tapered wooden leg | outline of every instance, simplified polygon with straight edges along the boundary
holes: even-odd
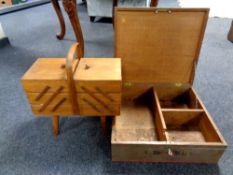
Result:
[[[58,2],[58,0],[51,0],[51,1],[56,13],[59,20],[61,30],[60,33],[59,33],[56,35],[58,39],[63,39],[65,34],[65,24],[64,20],[60,6]]]
[[[59,133],[59,116],[54,116],[52,117],[53,131],[55,136],[57,136]]]
[[[101,126],[103,133],[107,134],[106,133],[106,116],[101,116],[100,119],[101,122]]]
[[[72,26],[74,31],[77,42],[80,44],[80,47],[82,51],[83,54],[84,52],[84,43],[83,36],[82,32],[81,27],[78,16],[78,11],[76,5],[76,0],[63,0],[63,4],[64,8],[68,15]]]

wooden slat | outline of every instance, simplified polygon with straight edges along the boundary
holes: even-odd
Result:
[[[112,101],[111,99],[111,101],[107,98],[103,96],[104,95],[98,93],[94,93],[96,97],[100,99],[107,104],[120,104],[121,102],[121,97],[120,93],[108,93],[108,95],[114,100]],[[39,93],[27,93],[27,98],[28,96],[29,103],[34,104],[43,104],[46,100],[47,102],[48,98],[53,94],[51,93],[47,93],[43,95],[43,97],[39,98],[41,99],[37,101],[36,98],[37,97]],[[89,95],[85,93],[77,93],[77,100],[78,104],[84,104],[83,100],[81,99],[85,98],[92,102],[93,103],[97,104],[96,100],[94,99]],[[55,97],[53,102],[51,103],[54,103],[58,101],[62,98],[67,98],[67,101],[63,104],[70,104],[69,102],[69,98],[68,93],[60,93]]]
[[[134,161],[149,162],[157,162],[190,163],[217,163],[221,157],[225,149],[225,145],[214,145],[216,144],[210,145],[176,145],[169,143],[157,142],[153,144],[152,142],[125,142],[117,143],[112,140],[112,148],[111,146],[112,154],[112,161],[131,161],[136,162]],[[168,154],[170,149],[173,154]]]
[[[122,87],[121,82],[122,81],[110,81],[112,80],[106,81],[87,81],[77,80],[75,86],[76,84],[76,90],[78,93],[82,93],[84,92],[82,88],[82,87],[86,87],[92,92],[96,93],[98,92],[97,88],[99,88],[103,91],[107,93],[112,93],[110,92],[114,93],[121,92]]]
[[[42,104],[40,109],[39,110],[41,113],[45,108],[46,110],[46,108],[53,100],[62,90],[64,87],[60,86],[61,87],[58,87],[56,91],[52,94],[44,104]],[[54,109],[53,107],[52,111]],[[57,104],[56,105],[57,107]]]
[[[87,88],[92,92],[98,92],[98,88],[104,92],[121,92],[121,59],[117,58],[82,58],[80,61],[79,65],[74,75],[74,78],[77,92],[84,92],[82,88],[82,87],[86,87]]]
[[[74,115],[73,111],[72,110],[71,105],[67,105],[61,104],[54,112],[53,109],[55,106],[56,105],[51,105],[47,106],[45,110],[41,112],[40,111],[41,105],[32,105],[31,108],[34,115],[39,116],[51,116],[55,115],[64,116],[69,116]]]
[[[166,123],[166,125],[175,125],[173,126],[179,125],[177,126],[182,125],[191,121],[195,118],[199,117],[200,115],[204,113],[204,111],[202,110],[185,110],[179,109],[177,110],[171,109],[169,110],[162,110],[163,112],[164,119]]]
[[[26,92],[41,92],[47,85],[51,88],[47,91],[49,92],[53,92],[58,88],[56,87],[62,86],[64,87],[63,92],[68,92],[66,71],[65,70],[66,59],[64,58],[38,58],[23,76],[21,79],[23,87]],[[77,63],[76,59],[73,63],[72,69],[75,69]]]
[[[120,105],[109,105],[109,108],[113,109],[112,110],[112,111],[107,110],[107,109],[100,105],[97,105],[97,108],[100,109],[100,112],[97,111],[90,106],[88,105],[81,105],[79,106],[80,108],[80,115],[87,116],[112,116],[119,115],[120,113]]]
[[[57,88],[58,87],[62,86],[65,88],[61,91],[63,92],[67,92],[69,91],[68,89],[66,80],[22,80],[22,84],[24,89],[26,92],[27,93],[38,93],[42,91],[43,91],[44,88],[48,86],[50,87],[48,91],[46,92],[55,92]]]
[[[120,81],[121,79],[121,59],[119,58],[81,58],[78,68],[74,75],[74,80],[79,80],[98,81],[110,81],[108,80],[115,81]]]
[[[165,134],[166,129],[166,125],[163,117],[163,112],[162,114],[161,108],[159,104],[159,100],[157,94],[153,88],[154,105],[153,106],[155,113],[155,121],[156,129],[158,130],[156,130],[159,136],[159,140],[162,141],[167,141],[167,138]]]
[[[149,90],[149,89],[154,88],[159,98],[159,99],[168,100],[172,99],[187,91],[187,90],[192,86],[188,84],[170,83],[153,83],[149,82],[145,83],[137,83],[123,82],[122,89],[123,97],[122,95],[123,100],[126,99],[126,100],[135,99],[139,96],[140,96]]]
[[[22,79],[23,80],[64,80],[66,77],[65,67],[64,66],[66,62],[65,58],[38,58],[23,76]]]
[[[34,114],[38,116],[49,116],[53,115],[68,116],[76,115],[78,114],[74,114],[72,111],[71,105],[67,105],[61,104],[55,111],[53,110],[55,106],[53,105],[51,105],[47,106],[45,110],[41,112],[39,111],[41,107],[40,105],[32,105],[32,107],[31,107]],[[79,105],[80,113],[79,115],[88,116],[100,116],[107,115],[112,116],[121,114],[120,113],[120,105],[109,105],[110,108],[113,109],[114,113],[112,113],[108,110],[107,110],[100,105],[96,105],[97,108],[101,110],[100,112],[97,111],[93,108],[87,104],[85,105]]]

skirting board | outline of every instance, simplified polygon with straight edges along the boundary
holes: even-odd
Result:
[[[0,8],[0,15],[3,14],[11,12],[18,10],[21,10],[22,9],[31,7],[39,5],[46,3],[48,3],[51,1],[49,0],[33,0],[35,1],[30,1],[26,3],[22,3],[13,5],[8,7]]]

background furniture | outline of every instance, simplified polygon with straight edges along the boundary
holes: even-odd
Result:
[[[84,52],[84,43],[83,36],[82,32],[81,27],[78,16],[78,12],[76,4],[77,1],[75,0],[62,0],[64,8],[68,15],[73,28],[77,42],[79,43],[83,54]],[[60,25],[61,30],[60,33],[57,34],[57,38],[59,39],[63,39],[65,34],[66,29],[65,28],[65,24],[63,16],[59,5],[58,0],[51,0],[52,3],[58,17]],[[157,6],[158,2],[158,0],[151,0],[150,2],[150,6]],[[113,0],[112,3],[113,8],[118,5],[118,0]],[[112,14],[114,14],[113,12],[112,10]]]
[[[62,0],[64,8],[68,15],[74,31],[77,42],[79,43],[82,51],[83,54],[84,52],[84,44],[82,32],[79,20],[78,15],[76,4],[76,0]],[[52,3],[58,17],[61,29],[60,33],[57,34],[57,38],[59,39],[63,39],[65,34],[65,24],[63,16],[59,5],[58,0],[51,0]]]
[[[0,8],[3,7],[11,6],[12,5],[12,1],[10,0],[0,0]]]
[[[32,7],[43,4],[48,3],[51,1],[49,0],[11,0],[13,1],[7,0],[0,0],[0,15],[11,12],[24,9],[27,8]],[[1,9],[2,5],[7,5],[5,4],[7,3],[3,4],[5,2],[3,1],[8,2],[13,2],[9,5],[5,6],[2,8]]]
[[[106,17],[111,18],[113,13],[112,14],[113,9],[112,7],[114,6],[112,2],[114,2],[111,0],[86,0],[87,4],[87,8],[88,14],[90,18],[90,21],[94,22],[95,17]],[[157,3],[157,1],[145,0],[118,0],[120,1],[115,1],[116,3],[118,2],[118,5],[121,6],[146,7],[150,6],[151,1],[152,2],[152,6],[155,6]]]

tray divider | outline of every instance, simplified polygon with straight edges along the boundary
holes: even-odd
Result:
[[[204,114],[204,110],[200,109],[167,109],[162,111],[164,118],[165,124],[168,125],[172,124],[173,125],[182,125],[190,121],[191,121],[196,118],[202,116],[200,115]]]
[[[199,112],[206,112],[202,109],[187,109],[179,108],[181,109],[175,108],[161,108],[161,111],[164,112],[194,112],[192,113]]]
[[[166,134],[166,129],[167,129],[163,115],[159,101],[158,95],[157,94],[154,88],[153,91],[153,99],[154,103],[153,104],[153,108],[155,116],[155,118],[156,132],[158,133],[160,141],[168,141],[168,138]]]

